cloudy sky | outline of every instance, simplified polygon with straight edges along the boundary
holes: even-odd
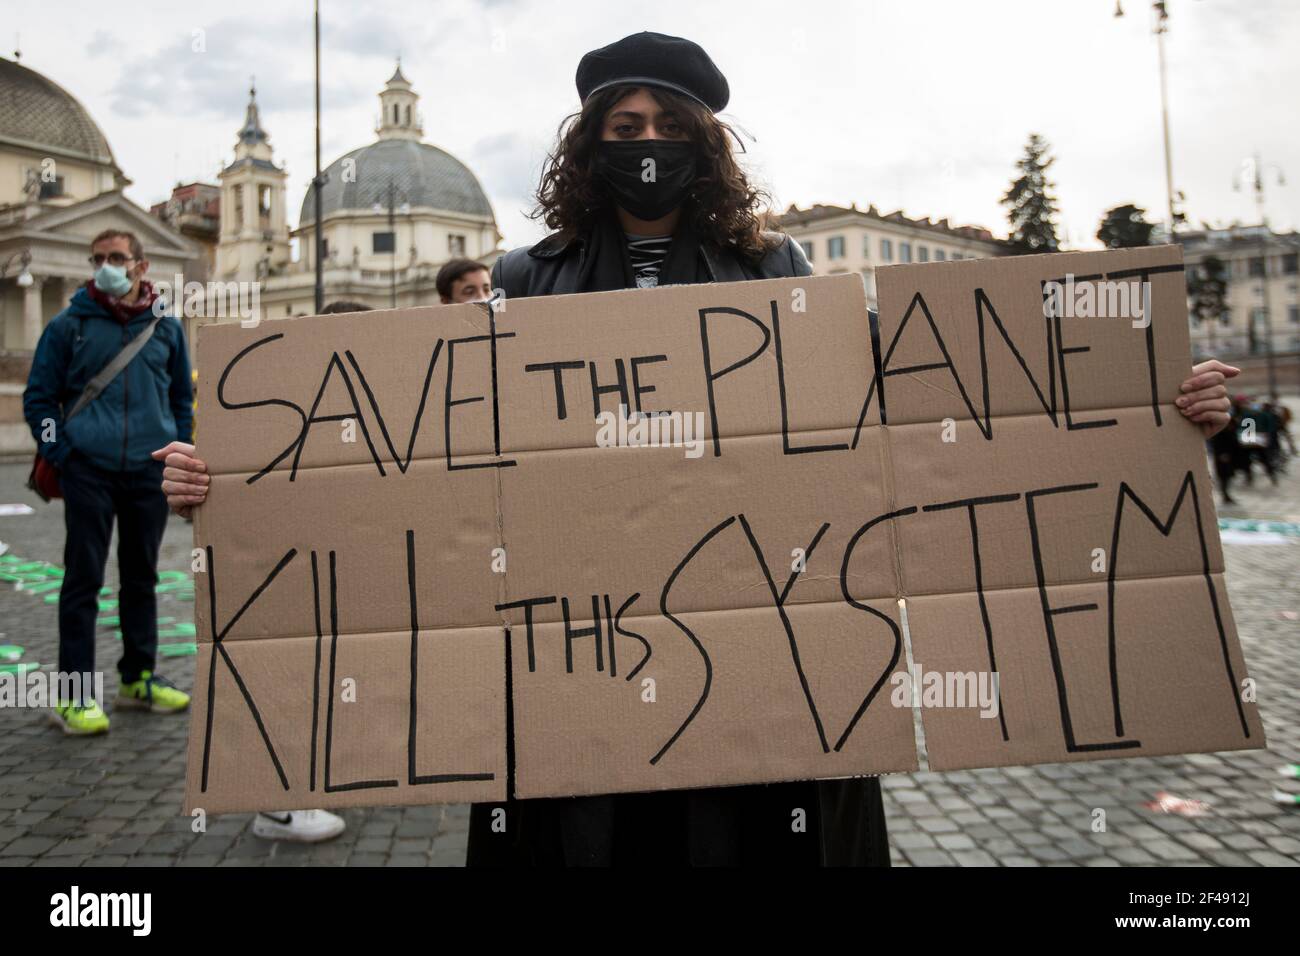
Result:
[[[1148,0],[1122,0],[1126,16],[1115,19],[1115,0],[797,0],[658,0],[654,4],[580,0],[369,0],[365,3],[322,0],[323,162],[373,140],[379,92],[400,53],[404,71],[421,97],[425,137],[465,161],[484,183],[508,247],[533,241],[545,232],[523,215],[559,120],[578,106],[572,77],[581,53],[643,29],[690,37],[705,47],[729,79],[733,97],[724,117],[747,133],[749,167],[778,206],[856,203],[1007,231],[999,201],[1029,132],[1040,132],[1053,146],[1062,235],[1071,247],[1094,246],[1098,218],[1110,206],[1133,201],[1163,219],[1165,202],[1156,45]],[[91,110],[132,183],[127,195],[145,206],[166,197],[175,181],[209,180],[231,156],[252,74],[277,160],[288,165],[290,219],[295,222],[313,165],[311,5],[307,0],[130,0],[126,5],[46,0],[43,20],[19,26],[22,62],[66,87]],[[1293,0],[1170,0],[1169,89],[1175,182],[1193,222],[1256,221],[1252,194],[1232,188],[1246,157],[1256,152],[1289,175],[1283,186],[1270,169],[1266,213],[1275,228],[1300,226],[1300,133],[1295,100],[1300,81],[1300,4]]]

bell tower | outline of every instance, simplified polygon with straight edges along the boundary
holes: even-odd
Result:
[[[250,281],[265,278],[282,270],[290,260],[289,232],[285,206],[286,170],[275,165],[268,134],[261,126],[254,85],[250,87],[244,126],[238,131],[234,161],[219,174],[221,192],[220,229],[216,260],[216,279]]]
[[[380,139],[405,139],[419,142],[422,138],[421,118],[418,113],[418,96],[402,73],[399,57],[395,71],[380,94],[381,109],[379,122],[376,131]]]

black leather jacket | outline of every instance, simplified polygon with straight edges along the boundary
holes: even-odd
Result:
[[[581,277],[589,242],[582,237],[565,240],[558,234],[553,234],[530,247],[521,247],[508,252],[492,268],[492,288],[504,290],[506,298],[587,292]],[[724,282],[812,275],[812,269],[799,243],[784,233],[767,233],[777,241],[759,263],[746,262],[734,254],[707,243],[700,244],[701,281]]]

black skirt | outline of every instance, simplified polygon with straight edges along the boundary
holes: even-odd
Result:
[[[716,866],[889,866],[890,856],[880,783],[875,777],[854,779],[583,797],[510,801],[472,806],[466,865],[480,867],[644,866],[661,867]]]

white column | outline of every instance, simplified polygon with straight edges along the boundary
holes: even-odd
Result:
[[[80,284],[77,279],[62,276],[48,280],[54,283],[58,295],[56,303],[56,314],[67,308],[70,299]]]
[[[33,276],[33,283],[24,289],[24,339],[23,348],[34,352],[43,328],[42,303],[42,289],[45,279],[40,276]]]

